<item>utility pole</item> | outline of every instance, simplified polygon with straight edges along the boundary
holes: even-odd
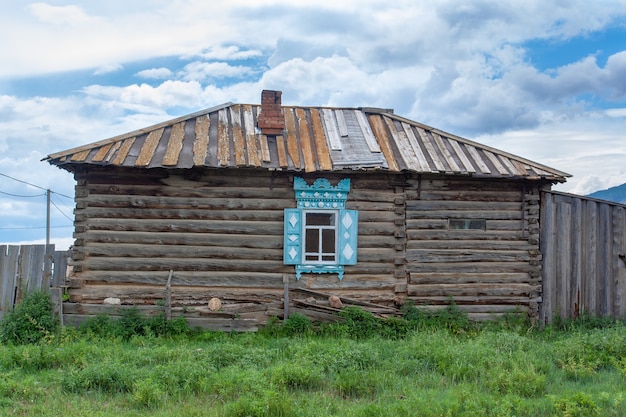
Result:
[[[50,214],[51,194],[51,190],[47,188],[46,193],[47,202],[46,221],[46,246],[47,248],[50,244]]]

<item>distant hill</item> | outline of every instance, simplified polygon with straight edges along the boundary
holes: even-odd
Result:
[[[609,188],[609,189],[597,191],[592,193],[587,196],[591,197],[611,201],[619,203],[626,204],[626,183],[621,185]]]

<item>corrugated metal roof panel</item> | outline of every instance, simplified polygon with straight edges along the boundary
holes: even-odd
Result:
[[[438,173],[454,175],[471,175],[483,177],[540,179],[563,181],[570,175],[528,160],[432,128],[379,109],[297,107],[283,106],[285,128],[282,135],[268,136],[260,133],[257,123],[261,105],[228,104],[198,112],[150,127],[48,156],[49,162],[71,171],[81,165],[108,165],[137,168],[190,168],[196,166],[219,168],[233,168],[244,167],[305,172],[346,170],[381,170],[392,172]]]

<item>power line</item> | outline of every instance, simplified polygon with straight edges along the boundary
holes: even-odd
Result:
[[[49,189],[21,180],[13,177],[6,174],[0,173],[0,176],[2,176],[21,183],[40,189],[46,191],[50,190]],[[74,199],[73,198],[57,192],[54,192],[54,193],[67,198],[72,199]]]
[[[25,198],[29,198],[45,196],[46,194],[28,195],[19,195],[0,191],[0,194],[7,195],[12,197]]]
[[[0,227],[0,230],[35,230],[46,229],[46,226],[27,226],[23,227]],[[68,225],[64,226],[51,226],[51,228],[72,228],[75,226],[71,225]]]
[[[68,220],[73,221],[72,218],[71,218],[56,205],[54,201],[51,201],[51,203],[62,215],[68,219]]]

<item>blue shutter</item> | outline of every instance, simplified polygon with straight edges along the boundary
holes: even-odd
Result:
[[[339,210],[338,239],[338,253],[339,265],[351,265],[356,264],[357,258],[358,217],[358,210],[347,210]]]
[[[302,209],[290,208],[288,209],[284,209],[284,264],[293,265],[302,264]]]

